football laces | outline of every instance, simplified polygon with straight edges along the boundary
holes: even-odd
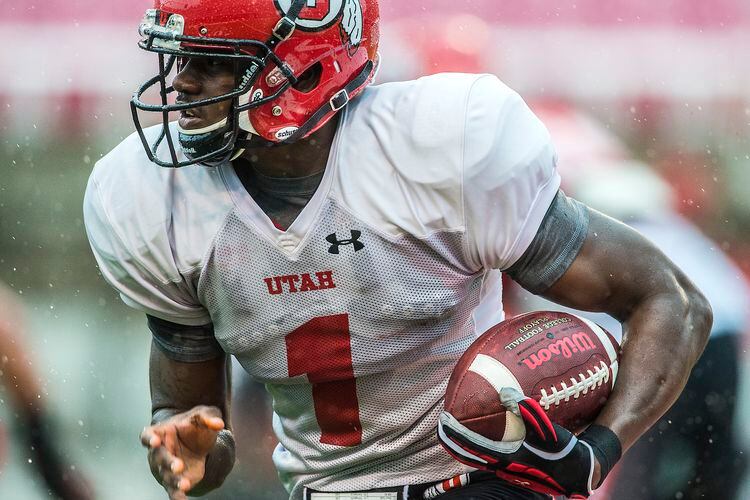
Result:
[[[539,403],[545,410],[549,410],[552,405],[558,406],[563,402],[568,402],[571,398],[576,399],[583,395],[587,394],[590,390],[594,390],[609,381],[610,375],[609,369],[604,361],[600,361],[598,365],[586,371],[586,373],[579,373],[578,378],[571,377],[569,385],[566,381],[560,381],[559,388],[553,385],[548,391],[544,389],[540,389],[541,397]]]

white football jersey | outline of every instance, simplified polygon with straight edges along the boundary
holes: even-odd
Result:
[[[165,169],[148,162],[137,135],[131,136],[96,164],[85,198],[86,228],[101,271],[129,306],[168,321],[189,325],[213,323],[217,340],[253,377],[265,383],[273,398],[274,430],[280,442],[273,458],[292,499],[300,499],[304,487],[327,491],[358,490],[440,480],[467,471],[437,444],[436,425],[448,379],[457,359],[479,334],[502,319],[500,271],[512,265],[529,246],[560,185],[548,132],[517,94],[492,76],[451,74],[371,87],[349,105],[341,119],[323,179],[313,198],[286,232],[277,229],[246,192],[232,166]],[[151,139],[159,130],[148,130]]]

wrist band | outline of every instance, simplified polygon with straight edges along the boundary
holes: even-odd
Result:
[[[231,471],[234,465],[235,459],[235,441],[232,432],[226,428],[218,432],[216,443],[213,449],[206,458],[205,473],[203,478],[195,488],[199,492],[205,489],[209,491],[220,486]]]
[[[622,454],[622,449],[620,441],[616,434],[607,427],[595,424],[591,424],[579,437],[579,440],[584,441],[590,445],[595,456],[601,467],[601,477],[600,484],[619,460]]]

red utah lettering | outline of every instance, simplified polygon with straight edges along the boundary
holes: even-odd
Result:
[[[314,276],[309,273],[298,275],[287,275],[268,278],[263,278],[270,295],[280,295],[286,293],[293,293],[314,291],[337,288],[333,279],[333,271],[316,272]]]

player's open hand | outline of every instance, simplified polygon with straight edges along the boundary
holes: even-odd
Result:
[[[148,458],[152,473],[167,491],[171,500],[186,500],[188,492],[204,478],[206,458],[215,445],[218,434],[225,426],[219,408],[206,406],[198,406],[188,411],[175,415],[168,419],[145,428],[142,432],[140,438],[144,447],[148,448]]]

